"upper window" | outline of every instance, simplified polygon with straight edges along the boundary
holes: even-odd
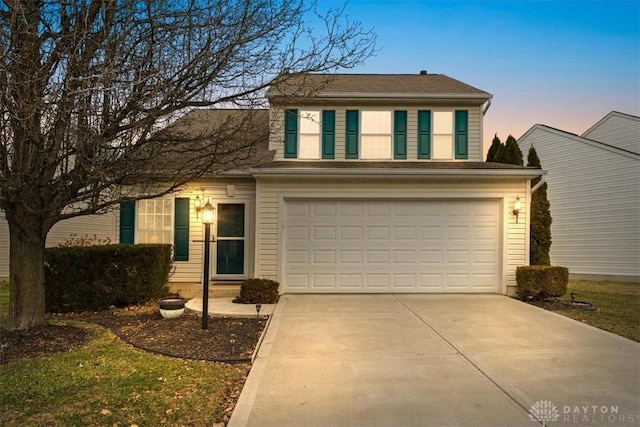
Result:
[[[432,159],[453,159],[453,112],[437,111],[433,113],[433,146]]]
[[[156,199],[152,200],[140,200],[138,203],[138,212],[137,243],[156,243],[173,244],[173,224],[172,220],[173,216],[173,205],[172,200],[166,199]]]
[[[298,158],[303,159],[320,159],[320,111],[300,110],[300,134]]]
[[[361,159],[390,159],[392,155],[392,116],[391,111],[361,111],[361,132],[360,136],[361,154]]]
[[[284,134],[284,158],[310,159],[333,159],[335,154],[335,110],[308,110],[286,109],[284,119],[285,119]]]

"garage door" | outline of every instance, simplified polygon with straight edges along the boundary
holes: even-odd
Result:
[[[499,248],[498,205],[496,200],[293,200],[285,202],[284,269],[284,291],[293,293],[320,292],[497,292]]]

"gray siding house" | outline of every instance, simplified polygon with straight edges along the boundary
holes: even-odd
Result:
[[[577,135],[536,123],[517,141],[525,156],[531,146],[535,147],[544,169],[548,171],[546,178],[549,186],[548,193],[553,218],[551,256],[552,264],[566,266],[574,277],[640,281],[640,117],[612,111],[581,135]]]

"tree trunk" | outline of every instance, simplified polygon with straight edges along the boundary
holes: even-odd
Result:
[[[34,227],[26,225],[29,221],[22,220],[19,224],[14,217],[7,216],[10,238],[10,301],[9,316],[7,326],[7,330],[25,330],[37,326],[46,324],[45,309],[45,289],[44,285],[45,277],[44,263],[46,232],[33,233],[34,230],[42,230],[38,225]]]

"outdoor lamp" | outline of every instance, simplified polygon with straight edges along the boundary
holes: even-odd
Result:
[[[214,208],[208,199],[202,210],[202,216],[201,220],[204,225],[205,231],[204,241],[203,284],[202,319],[202,330],[208,330],[208,308],[209,274],[210,245],[211,241],[211,224],[213,223],[214,213]]]
[[[202,201],[199,197],[197,195],[194,201],[194,208],[196,212],[196,217],[198,220],[199,216],[199,213],[202,209]]]
[[[518,223],[518,218],[521,208],[522,208],[520,198],[519,200],[519,196],[517,196],[513,206],[513,213],[516,217],[516,223]]]
[[[206,203],[202,209],[202,223],[206,225],[210,225],[213,223],[214,211],[215,209],[208,199]]]

